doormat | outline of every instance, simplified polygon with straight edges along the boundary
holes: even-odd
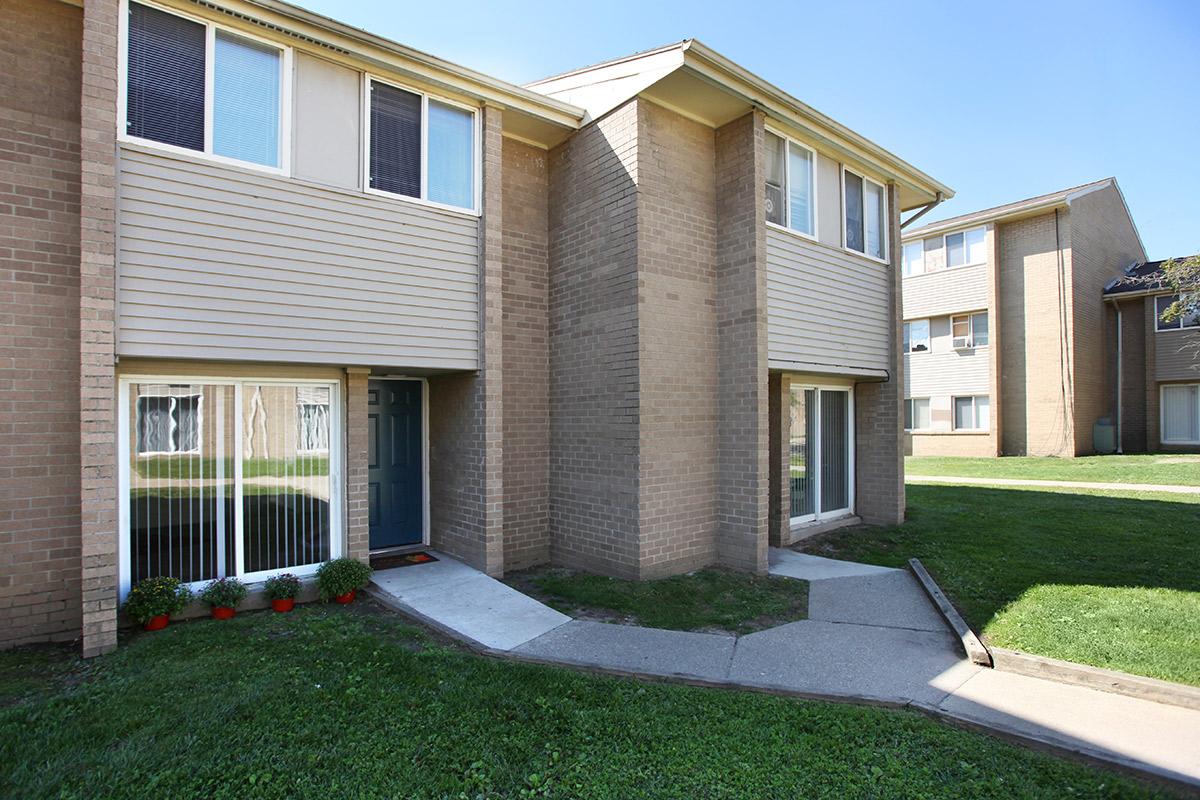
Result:
[[[426,563],[435,562],[439,559],[424,551],[392,555],[385,554],[371,557],[370,566],[375,570],[380,570]]]

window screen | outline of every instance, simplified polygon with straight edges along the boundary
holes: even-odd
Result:
[[[375,189],[412,197],[421,197],[421,97],[416,94],[372,81],[370,107],[371,118],[370,133],[370,186]]]
[[[205,47],[206,29],[202,24],[132,2],[129,7],[128,45],[127,131],[129,135],[199,151],[204,149],[205,68]]]

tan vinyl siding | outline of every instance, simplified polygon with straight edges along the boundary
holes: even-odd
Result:
[[[478,361],[478,218],[400,201],[315,186],[309,183],[125,145],[120,153],[119,190],[118,354],[134,356],[475,369]]]
[[[1153,332],[1149,335],[1155,336],[1155,379],[1159,381],[1200,381],[1200,331],[1186,330]]]
[[[827,367],[834,372],[844,369],[885,370],[889,368],[890,325],[888,281],[891,277],[889,266],[785,232],[767,228],[768,338],[769,359],[773,366],[785,367],[789,364]]]
[[[967,395],[990,394],[990,352],[986,347],[972,350],[912,354],[905,359],[905,397],[931,397],[941,395]]]
[[[986,309],[988,304],[989,267],[985,263],[907,277],[903,281],[903,319],[910,320],[961,312]]]

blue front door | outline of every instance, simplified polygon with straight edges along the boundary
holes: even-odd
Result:
[[[421,543],[424,529],[424,480],[422,417],[422,382],[413,380],[371,380],[368,387],[369,483],[369,545],[372,550]]]

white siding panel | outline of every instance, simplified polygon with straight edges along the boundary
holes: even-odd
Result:
[[[941,395],[955,395],[990,394],[990,356],[988,347],[969,350],[908,354],[905,361],[905,397],[933,397]]]
[[[890,343],[888,306],[890,271],[888,266],[781,231],[767,228],[768,345],[770,361],[825,365],[835,371],[839,368],[887,370]]]
[[[908,320],[950,314],[959,312],[986,309],[988,302],[988,266],[982,265],[949,269],[903,278],[903,319]]]
[[[119,172],[118,354],[130,356],[227,359],[465,369],[478,366],[478,218],[174,156],[127,144],[122,147]]]

